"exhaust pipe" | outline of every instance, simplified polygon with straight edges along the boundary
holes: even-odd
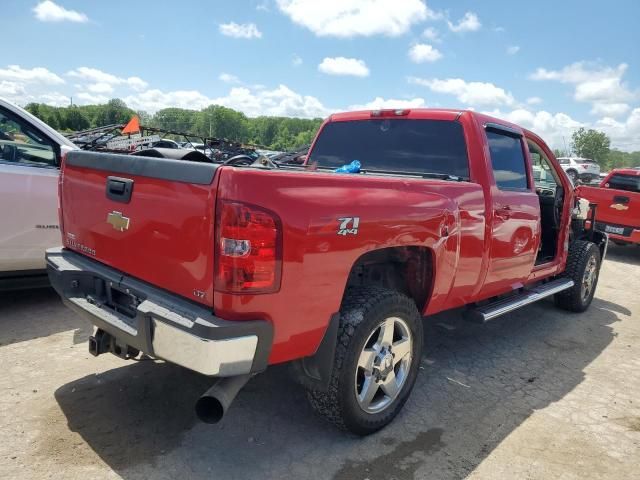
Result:
[[[226,413],[239,391],[248,381],[252,375],[241,375],[237,376],[220,378],[215,382],[211,388],[204,393],[197,401],[195,407],[196,414],[200,420],[206,423],[213,424],[218,423]]]

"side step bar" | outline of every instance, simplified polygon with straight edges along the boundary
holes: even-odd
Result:
[[[523,291],[523,292],[505,299],[499,300],[489,304],[473,308],[469,310],[465,313],[465,317],[469,320],[476,323],[484,323],[494,319],[502,315],[550,296],[574,286],[574,282],[570,279],[560,278]]]

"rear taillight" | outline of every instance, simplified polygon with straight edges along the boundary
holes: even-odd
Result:
[[[588,169],[589,167],[589,165],[584,164],[581,166],[585,169]]]
[[[281,237],[282,233],[280,221],[275,214],[255,206],[242,203],[222,200],[218,203],[217,212],[215,266],[216,273],[215,290],[232,293],[265,293],[277,291],[280,286],[281,261],[282,255]]]

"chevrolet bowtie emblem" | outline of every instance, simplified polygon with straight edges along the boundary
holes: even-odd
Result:
[[[618,211],[627,210],[629,207],[626,205],[618,203],[614,204],[611,204],[610,207],[611,208],[618,210]]]
[[[111,224],[114,229],[123,232],[129,228],[130,219],[122,215],[122,212],[114,211],[107,214],[107,223]]]

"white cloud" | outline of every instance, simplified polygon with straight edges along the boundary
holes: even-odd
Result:
[[[438,30],[432,27],[428,27],[423,31],[422,36],[423,37],[431,41],[436,42],[440,42],[441,40]]]
[[[77,78],[88,81],[115,84],[121,83],[121,79],[116,76],[102,71],[98,69],[87,67],[80,67],[78,68],[67,72],[67,75],[72,77]]]
[[[224,73],[224,72],[220,74],[218,78],[222,81],[226,83],[232,83],[230,84],[237,83],[241,83],[238,77],[234,75],[227,73]]]
[[[458,101],[464,104],[472,106],[484,106],[503,105],[510,106],[515,104],[515,100],[511,93],[491,83],[485,82],[468,82],[460,78],[438,79],[427,79],[412,77],[408,78],[409,83],[424,86],[437,93],[454,95]]]
[[[249,116],[269,115],[274,116],[289,116],[310,118],[327,116],[331,111],[323,106],[317,97],[302,95],[281,84],[276,88],[272,89],[249,87],[233,87],[227,95],[215,98],[209,97],[200,92],[193,90],[170,91],[166,92],[156,89],[149,90],[138,94],[128,96],[123,99],[130,107],[151,112],[170,107],[175,107],[198,110],[211,105],[221,105],[241,111]]]
[[[411,99],[385,99],[381,97],[376,97],[375,99],[367,103],[359,105],[358,104],[349,106],[347,110],[366,110],[389,109],[421,108],[426,108],[426,103],[424,99],[419,97]]]
[[[141,91],[147,88],[148,87],[148,83],[140,78],[136,76],[132,76],[134,77],[128,77],[126,80],[127,85],[133,89],[137,91]]]
[[[308,29],[319,36],[349,37],[378,35],[397,36],[407,33],[413,25],[428,19],[440,18],[441,14],[430,10],[422,0],[277,0],[278,8],[295,23]]]
[[[457,33],[470,32],[476,31],[480,29],[482,25],[476,13],[470,12],[466,12],[462,19],[459,20],[457,24],[452,23],[451,21],[447,21],[450,30]]]
[[[426,44],[414,44],[410,49],[408,53],[410,59],[415,63],[435,62],[443,57],[440,51],[430,45]]]
[[[506,51],[508,55],[513,55],[517,54],[520,50],[520,46],[515,46],[515,45],[513,46],[509,46]]]
[[[235,38],[250,39],[257,38],[261,38],[262,34],[261,32],[254,23],[238,24],[234,22],[219,25],[219,32],[223,35]]]
[[[86,87],[91,91],[96,92],[95,88],[101,89],[101,93],[107,93],[108,91],[105,85],[115,86],[116,85],[125,85],[137,91],[142,91],[148,87],[148,83],[140,78],[136,76],[125,78],[108,73],[95,68],[87,67],[82,66],[66,73],[69,76],[94,85]],[[101,86],[96,87],[97,84]]]
[[[369,70],[364,61],[359,59],[340,57],[325,57],[322,62],[318,66],[318,70],[323,73],[331,75],[345,75],[361,77],[367,77],[369,74]]]
[[[91,92],[94,93],[109,93],[113,92],[114,89],[112,85],[108,83],[100,82],[102,83],[97,83],[88,85],[87,89]]]
[[[51,85],[64,84],[65,82],[61,77],[42,67],[37,67],[30,69],[21,67],[17,65],[10,65],[5,69],[0,69],[0,80],[4,80],[25,83],[39,83]]]
[[[69,104],[69,97],[57,91],[51,91],[51,86],[45,86],[41,84],[33,83],[28,83],[24,81],[16,81],[0,80],[0,96],[4,97],[11,101],[20,105],[25,105],[31,102],[43,103],[54,106],[64,106]]]
[[[25,86],[19,83],[4,80],[0,80],[0,96],[10,98],[14,98],[18,96],[26,96],[26,91]]]
[[[80,92],[75,97],[76,102],[79,99],[81,104],[104,104],[108,102],[109,98],[108,96],[86,92]]]
[[[540,81],[557,81],[561,83],[573,85],[574,89],[574,100],[592,104],[592,113],[596,115],[608,115],[617,116],[625,114],[631,108],[626,103],[640,98],[640,94],[629,89],[622,79],[628,67],[624,62],[616,67],[603,66],[595,63],[581,61],[566,66],[559,70],[550,70],[543,68],[538,68],[534,73],[530,75],[530,79]]]
[[[612,147],[627,151],[640,151],[640,108],[633,109],[625,120],[619,121],[610,117],[604,117],[592,123],[579,121],[564,113],[551,113],[543,110],[535,112],[522,108],[506,112],[496,110],[486,113],[512,122],[530,130],[541,136],[552,148],[563,148],[570,143],[572,134],[580,127],[593,128],[603,132],[610,136]]]
[[[594,127],[599,130],[604,131],[611,139],[613,147],[628,151],[636,151],[640,150],[640,108],[634,108],[625,121],[618,121],[609,117],[602,118],[595,123]]]
[[[174,107],[192,109],[201,109],[213,103],[211,99],[196,90],[181,90],[166,92],[156,89],[151,89],[143,92],[127,96],[123,99],[131,108],[154,112],[163,108]]]
[[[265,0],[264,0],[256,6],[256,10],[268,12],[269,10],[269,5],[267,1]]]
[[[303,64],[303,60],[299,55],[295,54],[294,54],[292,58],[292,65],[296,67],[297,67]]]
[[[84,23],[88,21],[88,17],[83,13],[78,12],[74,10],[68,10],[50,0],[46,0],[37,4],[33,9],[34,12],[37,19],[44,22],[58,22],[67,21],[79,23]]]
[[[542,103],[542,98],[535,96],[527,98],[526,103],[530,105],[536,105]]]
[[[627,113],[630,109],[630,105],[623,103],[594,103],[592,108],[591,113],[595,115],[607,117],[618,117],[623,115]]]
[[[585,124],[578,121],[563,113],[557,113],[553,114],[544,110],[535,112],[523,108],[519,108],[508,112],[503,112],[496,110],[487,113],[496,117],[509,121],[532,131],[540,136],[552,148],[564,148],[564,143],[569,141],[573,132]]]

